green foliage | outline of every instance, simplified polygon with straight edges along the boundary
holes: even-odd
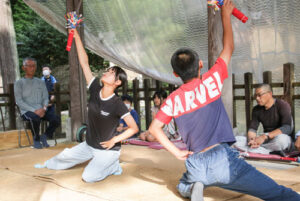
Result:
[[[50,64],[54,68],[57,66],[67,64],[68,62],[68,53],[65,49],[67,41],[67,36],[66,36],[55,29],[40,17],[32,10],[21,0],[11,0],[12,7],[13,17],[16,36],[20,68],[22,65],[22,59],[29,56],[37,59],[37,63],[38,67],[37,72],[39,73],[41,71],[40,67],[44,64]],[[88,51],[89,60],[91,65],[92,69],[98,69],[104,68],[103,65],[104,59]]]

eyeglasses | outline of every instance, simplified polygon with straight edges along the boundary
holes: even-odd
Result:
[[[23,65],[26,67],[36,67],[36,65]]]
[[[255,94],[255,98],[259,97],[260,98],[265,94],[271,92],[269,91],[265,92],[259,94]]]

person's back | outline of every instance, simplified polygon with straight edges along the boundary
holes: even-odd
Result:
[[[230,122],[221,99],[221,91],[224,79],[227,77],[227,72],[226,65],[220,57],[216,63],[207,73],[203,74],[202,79],[193,79],[193,81],[184,84],[170,95],[165,102],[160,113],[155,117],[164,122],[169,120],[170,116],[165,115],[164,111],[172,111],[177,126],[183,140],[187,145],[187,146],[190,151],[197,152],[213,145],[225,142],[231,143],[235,141]]]

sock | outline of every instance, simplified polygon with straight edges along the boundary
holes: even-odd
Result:
[[[42,168],[46,168],[47,166],[47,161],[43,164],[35,164],[34,167],[39,169]]]
[[[196,182],[193,184],[191,196],[191,201],[204,201],[203,194],[204,185],[200,182]]]

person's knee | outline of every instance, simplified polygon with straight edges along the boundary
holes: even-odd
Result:
[[[156,138],[150,134],[146,137],[147,141],[151,142],[155,142],[156,140]]]
[[[277,138],[273,139],[275,140],[275,145],[278,150],[282,150],[286,149],[290,146],[291,142],[291,140],[289,136],[285,134],[281,134],[275,137]]]
[[[91,174],[90,172],[86,171],[84,171],[82,175],[82,180],[87,183],[92,183],[103,180],[104,179],[108,176],[104,175],[99,175]]]

